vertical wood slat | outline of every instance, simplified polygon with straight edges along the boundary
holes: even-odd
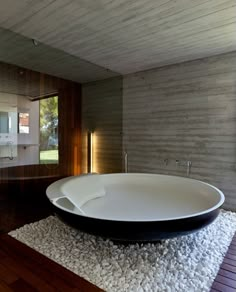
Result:
[[[71,87],[59,90],[59,156],[60,154],[59,161],[61,170],[64,174],[69,175],[75,175],[81,173],[81,95],[80,91],[81,91],[80,85],[74,83]]]

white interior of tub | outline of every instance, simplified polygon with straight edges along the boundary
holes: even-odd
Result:
[[[74,177],[56,182],[53,188],[47,189],[47,194],[56,206],[69,212],[89,217],[109,220],[130,221],[157,221],[179,219],[200,215],[211,211],[221,206],[224,201],[224,196],[222,192],[213,186],[196,180],[186,178],[163,175],[147,174],[108,174],[106,175],[91,175]],[[55,191],[57,195],[55,199]]]

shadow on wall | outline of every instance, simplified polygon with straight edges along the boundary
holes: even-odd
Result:
[[[82,172],[87,172],[87,151],[88,147],[87,142],[87,135],[88,131],[93,131],[93,171],[99,173],[103,173],[122,172],[122,93],[122,76],[101,81],[84,84],[82,86]]]

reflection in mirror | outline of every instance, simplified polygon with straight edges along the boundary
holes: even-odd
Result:
[[[15,95],[3,93],[0,92],[0,133],[16,134],[17,132],[17,114],[16,97]]]
[[[9,133],[9,119],[8,112],[0,112],[0,133]]]
[[[11,134],[18,132],[16,131],[17,127],[17,113],[15,112],[1,112],[0,110],[0,133],[9,133],[7,134],[13,133]]]
[[[23,134],[29,134],[29,113],[27,112],[19,112],[18,115],[18,133]]]
[[[5,163],[9,163],[16,159],[17,155],[17,112],[16,99],[16,95],[8,94],[0,92],[0,168],[4,166]]]

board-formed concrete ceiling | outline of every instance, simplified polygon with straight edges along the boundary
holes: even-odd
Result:
[[[122,74],[126,74],[171,64],[228,52],[236,50],[236,0],[230,0],[94,0],[20,0],[0,0],[0,26],[65,52],[106,69]]]
[[[33,40],[13,32],[9,30],[0,28],[0,61],[36,71],[44,73],[77,82],[82,83],[109,78],[119,75],[109,70],[86,61],[80,58],[67,53],[63,51],[41,43],[35,46]]]

